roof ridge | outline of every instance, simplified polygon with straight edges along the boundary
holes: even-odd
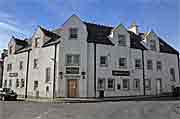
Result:
[[[90,22],[83,21],[83,23],[88,24],[95,25],[101,27],[114,28],[113,26],[108,26],[103,24],[99,24]]]

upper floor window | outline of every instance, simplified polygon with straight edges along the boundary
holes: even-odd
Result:
[[[114,79],[108,79],[108,89],[114,89],[114,83],[115,85]]]
[[[170,80],[175,81],[175,72],[174,68],[170,68]]]
[[[157,61],[157,71],[161,71],[162,69],[162,65],[161,61]]]
[[[100,56],[100,66],[107,66],[108,64],[108,57],[106,56]]]
[[[51,69],[50,68],[46,68],[46,78],[45,82],[48,83],[46,82],[50,81],[50,79]]]
[[[119,58],[119,67],[122,68],[126,68],[127,66],[127,58]]]
[[[156,41],[154,40],[150,40],[150,49],[155,51],[156,49]]]
[[[147,69],[149,70],[153,70],[153,64],[152,60],[147,60]]]
[[[69,29],[70,35],[70,39],[77,39],[78,37],[78,29],[76,28],[71,28]]]
[[[99,78],[98,81],[98,89],[105,89],[105,79],[103,78]]]
[[[80,65],[80,55],[66,55],[66,64],[67,66],[76,65]]]
[[[12,64],[7,64],[7,71],[11,71],[12,69]]]
[[[19,65],[19,69],[22,70],[23,68],[23,61],[20,61]]]
[[[124,35],[118,35],[118,45],[121,46],[126,46],[126,36]]]
[[[38,66],[38,59],[34,59],[33,66],[33,68],[37,68]]]
[[[40,43],[40,37],[36,37],[34,42],[34,46],[35,48],[39,47]]]
[[[135,67],[136,69],[140,69],[141,67],[141,59],[136,59],[135,62]]]

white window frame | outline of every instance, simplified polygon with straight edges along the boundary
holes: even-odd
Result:
[[[137,90],[141,89],[140,88],[140,79],[136,78],[133,80],[133,88]]]
[[[100,67],[107,67],[108,65],[108,56],[100,56]],[[104,58],[104,62],[102,62],[102,58]]]
[[[107,83],[107,89],[110,90],[114,90],[115,88],[115,79],[111,78],[108,78]],[[111,83],[112,87],[108,87],[110,86],[109,82],[110,83],[109,81],[113,81],[111,82],[112,84]]]
[[[153,70],[153,61],[151,60],[147,60],[147,70]],[[151,63],[150,64],[150,62],[151,62]]]
[[[98,78],[98,84],[97,82],[98,85],[97,86],[98,90],[105,90],[105,78]],[[102,81],[102,83],[101,85],[99,81]]]
[[[122,89],[125,90],[129,90],[130,88],[130,80],[128,79],[122,79]],[[124,83],[126,83],[123,81],[127,81],[127,87],[124,87]]]
[[[118,61],[119,68],[127,68],[127,58],[125,57],[120,57]],[[125,62],[120,62],[123,61]],[[123,64],[125,65],[120,65]]]
[[[142,63],[141,59],[135,59],[135,69],[141,69],[142,67]],[[139,65],[139,66],[138,67],[138,65]]]
[[[149,79],[145,79],[145,89],[147,90],[151,90],[151,80]]]
[[[80,55],[78,54],[67,54],[66,57],[66,66],[79,66],[80,64]],[[69,60],[70,62],[67,61]],[[70,60],[68,59],[70,58]],[[76,58],[75,59],[75,57],[76,57]]]

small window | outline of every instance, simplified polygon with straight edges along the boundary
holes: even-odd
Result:
[[[141,67],[141,60],[140,59],[136,59],[135,62],[135,67],[136,69],[140,69]]]
[[[98,89],[104,89],[105,87],[105,79],[103,78],[99,78],[98,81]]]
[[[147,69],[149,70],[153,70],[153,64],[152,60],[147,60]]]
[[[33,69],[34,67],[34,69],[38,67],[38,59],[34,59]]]
[[[126,68],[127,66],[127,59],[125,58],[119,58],[119,67],[122,68]]]
[[[50,79],[51,69],[50,68],[46,68],[46,80],[45,81],[46,83],[50,81]]]
[[[40,44],[40,37],[36,37],[34,43],[34,47],[37,48],[41,46],[39,46]]]
[[[19,86],[19,79],[16,79],[16,88],[20,87]]]
[[[66,67],[66,74],[79,74],[79,67]]]
[[[12,69],[12,64],[7,64],[7,71],[11,71]]]
[[[145,88],[148,90],[152,89],[151,88],[151,80],[149,79],[145,79]]]
[[[12,86],[12,80],[10,78],[9,83],[9,88],[13,87]]]
[[[150,49],[154,51],[156,51],[156,41],[154,40],[150,40]]]
[[[161,71],[162,69],[162,65],[161,61],[157,61],[157,71]]]
[[[70,39],[77,39],[78,37],[78,29],[76,28],[70,28]]]
[[[138,79],[134,79],[133,84],[134,89],[140,89],[140,80]]]
[[[100,56],[100,66],[107,66],[108,64],[107,60],[107,56]]]
[[[7,80],[4,80],[4,88],[8,87],[7,86]]]
[[[118,35],[118,45],[121,46],[126,46],[126,36],[124,35]]]
[[[124,79],[122,80],[123,84],[123,89],[129,89],[129,80],[128,79]]]
[[[23,68],[23,61],[20,61],[19,65],[19,69],[22,70]]]
[[[120,90],[121,88],[121,84],[117,84],[117,89]]]
[[[34,89],[35,91],[38,87],[38,81],[34,81]]]
[[[21,88],[25,87],[24,86],[24,79],[21,79]]]
[[[171,81],[175,81],[175,72],[174,68],[170,68],[170,79]]]
[[[108,79],[108,89],[114,89],[114,79]]]

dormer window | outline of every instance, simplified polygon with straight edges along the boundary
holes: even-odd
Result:
[[[150,40],[150,49],[154,51],[156,51],[156,41],[154,40]]]
[[[76,28],[70,28],[69,30],[70,34],[70,38],[68,39],[77,39],[78,37],[78,29]]]
[[[124,35],[118,35],[118,45],[121,46],[126,46],[126,36]]]

